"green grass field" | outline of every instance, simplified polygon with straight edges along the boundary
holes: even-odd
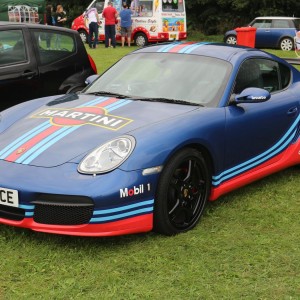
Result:
[[[51,235],[0,225],[0,247],[2,255],[0,261],[0,300],[13,299],[172,299],[273,299],[292,300],[300,299],[300,167],[293,167],[235,191],[208,205],[204,215],[195,229],[186,233],[172,237],[167,237],[152,233],[110,238],[86,238]],[[88,50],[96,62],[100,74],[117,60],[136,48],[127,48],[105,49],[101,43],[98,49]]]

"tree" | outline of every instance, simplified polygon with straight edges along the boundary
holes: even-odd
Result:
[[[260,16],[297,16],[300,12],[300,2],[297,0],[186,0],[186,5],[188,20],[188,25],[190,29],[196,29],[201,31],[206,34],[223,34],[226,30],[245,25],[249,23],[253,18]]]

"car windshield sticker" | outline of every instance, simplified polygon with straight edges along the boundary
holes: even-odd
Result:
[[[77,126],[65,125],[54,125],[51,121],[52,117],[46,121],[27,132],[1,150],[0,151],[0,159],[5,159],[3,160],[25,164],[29,164],[37,157],[53,145],[82,126],[75,125]],[[83,113],[84,108],[93,107],[100,109],[102,113],[108,113],[121,107],[130,104],[133,100],[119,100],[115,98],[100,97],[75,108]],[[110,126],[115,125],[114,127],[121,126],[120,128],[128,124],[131,120],[106,114],[102,116],[113,118],[116,120],[108,119],[102,119],[102,126],[106,121],[106,127],[108,122]],[[85,126],[86,123],[80,124]],[[116,123],[121,120],[123,122]],[[125,119],[127,123],[125,124]]]

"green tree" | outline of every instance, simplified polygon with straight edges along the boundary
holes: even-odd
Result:
[[[260,16],[298,16],[300,12],[300,4],[299,0],[186,0],[186,4],[189,29],[196,29],[208,34],[221,34],[230,29],[248,24],[253,18]]]

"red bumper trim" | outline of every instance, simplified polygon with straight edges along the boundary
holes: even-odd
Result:
[[[114,222],[111,222],[103,224],[88,224],[72,226],[52,225],[41,224],[37,223],[31,218],[26,218],[21,221],[13,221],[1,218],[0,219],[0,224],[4,224],[13,226],[18,227],[27,228],[35,231],[48,233],[68,235],[79,236],[88,236],[93,237],[125,235],[128,234],[138,233],[151,231],[153,227],[153,213],[149,214],[143,215]]]

